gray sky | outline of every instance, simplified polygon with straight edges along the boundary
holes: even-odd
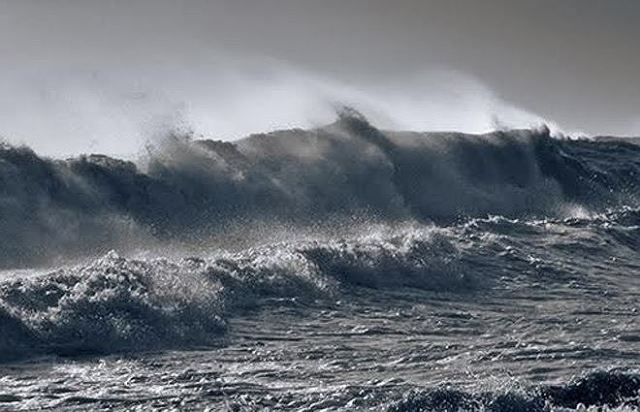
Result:
[[[593,134],[640,134],[640,2],[635,0],[528,0],[391,0],[173,0],[0,0],[0,87],[4,93],[19,97],[24,84],[15,79],[29,79],[29,87],[41,86],[37,93],[64,92],[66,86],[98,82],[104,95],[113,81],[120,95],[133,85],[144,83],[147,98],[154,80],[175,90],[188,90],[177,99],[183,104],[206,100],[202,82],[219,66],[231,59],[249,73],[258,69],[260,58],[331,81],[333,89],[345,86],[357,91],[378,87],[378,96],[385,96],[381,85],[414,91],[422,73],[440,72],[427,82],[429,88],[445,88],[437,84],[443,72],[462,73],[484,87],[499,100],[558,124],[564,130],[579,130]],[[0,120],[10,123],[34,102],[33,96],[23,98],[23,105],[0,104]],[[0,123],[0,134],[43,135],[44,131],[18,130],[25,121],[4,130]],[[27,116],[47,129],[47,118],[36,111]],[[447,83],[453,88],[459,87],[455,77]],[[280,86],[286,79],[278,77]]]

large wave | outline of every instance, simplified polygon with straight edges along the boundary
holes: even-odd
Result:
[[[233,143],[195,139],[172,133],[137,164],[100,155],[90,155],[64,160],[42,158],[26,147],[1,146],[0,153],[0,260],[4,267],[24,266],[50,262],[57,257],[81,256],[166,241],[196,242],[242,229],[244,236],[255,227],[259,237],[280,227],[348,227],[358,222],[423,221],[452,221],[460,218],[493,215],[512,216],[566,216],[577,210],[600,210],[624,204],[634,205],[637,197],[640,147],[627,142],[556,139],[546,129],[502,131],[486,134],[390,132],[377,129],[353,111],[345,110],[335,124],[311,130],[290,130],[254,136]]]

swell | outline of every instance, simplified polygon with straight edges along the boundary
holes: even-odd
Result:
[[[491,215],[514,217],[564,217],[578,210],[599,211],[637,203],[640,146],[619,141],[577,141],[552,138],[547,129],[500,131],[480,136],[455,133],[409,133],[378,130],[357,114],[346,111],[333,125],[311,130],[292,130],[252,136],[234,143],[192,139],[188,136],[171,134],[138,164],[94,154],[66,160],[43,159],[26,147],[0,146],[0,261],[3,267],[27,266],[50,262],[58,257],[83,256],[158,242],[199,242],[215,236],[225,239],[229,233],[243,234],[255,226],[273,234],[280,228],[321,226],[346,227],[358,222],[392,222],[412,220],[440,222]]]

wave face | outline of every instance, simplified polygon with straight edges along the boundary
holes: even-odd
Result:
[[[574,141],[551,138],[547,130],[505,131],[482,135],[389,132],[376,129],[356,114],[345,114],[333,125],[308,131],[293,130],[257,135],[232,143],[206,140],[196,141],[175,135],[170,136],[139,165],[99,155],[84,156],[63,161],[41,158],[26,147],[0,147],[0,258],[4,267],[26,266],[50,262],[58,257],[83,256],[160,241],[196,242],[252,225],[272,232],[276,227],[345,226],[356,220],[367,222],[420,221],[447,222],[462,218],[498,215],[510,217],[543,216],[564,217],[578,210],[595,211],[637,203],[640,146],[618,141]]]

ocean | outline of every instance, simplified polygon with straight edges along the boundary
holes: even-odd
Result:
[[[194,138],[187,133],[172,132],[135,163],[96,154],[60,160],[40,156],[27,147],[0,146],[0,410],[88,410],[503,411],[640,410],[640,202],[640,146],[628,139],[575,139],[551,135],[547,129],[497,131],[483,135],[381,131],[355,113],[346,110],[334,124],[309,130],[297,129],[254,135],[232,143]]]

